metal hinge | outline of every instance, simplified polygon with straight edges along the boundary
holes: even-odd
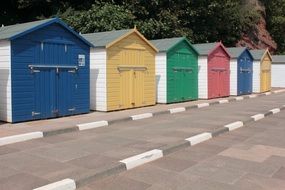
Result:
[[[42,113],[38,112],[32,111],[32,115],[33,117],[41,114]]]
[[[71,112],[72,112],[76,110],[75,106],[74,108],[71,108],[67,110]]]

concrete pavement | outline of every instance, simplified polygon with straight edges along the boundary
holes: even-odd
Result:
[[[284,136],[285,132],[284,122],[285,118],[285,111],[278,114],[267,118],[263,120],[250,124],[246,127],[223,135],[194,147],[184,149],[158,160],[121,174],[97,181],[93,181],[78,190],[95,190],[99,189],[110,190],[119,190],[177,190],[191,189],[200,190],[285,190],[285,140]]]
[[[161,115],[154,118],[120,123],[104,128],[100,128],[93,130],[76,133],[70,133],[8,145],[0,147],[0,189],[6,190],[15,189],[31,189],[66,178],[70,178],[78,180],[88,177],[117,165],[116,172],[124,171],[124,166],[118,165],[118,161],[154,149],[164,147],[170,144],[176,143],[189,137],[210,130],[214,130],[229,123],[239,120],[245,120],[256,114],[266,112],[274,108],[284,105],[284,100],[285,94],[274,94],[274,95],[241,101],[193,110],[171,115]],[[226,145],[232,142],[225,140]],[[199,152],[204,152],[203,149]]]

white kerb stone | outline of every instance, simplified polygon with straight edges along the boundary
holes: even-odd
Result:
[[[186,139],[185,140],[190,142],[191,146],[195,145],[208,140],[212,138],[212,137],[211,133],[205,132],[206,133],[199,134]]]
[[[129,170],[136,167],[144,164],[158,159],[164,156],[162,150],[156,149],[155,149],[132,157],[119,161],[125,164],[127,169],[128,170]]]
[[[101,127],[108,126],[108,121],[103,120],[103,121],[92,122],[90,123],[79,124],[76,126],[80,129],[78,130],[85,130],[97,128]]]
[[[197,107],[200,108],[206,107],[209,106],[209,103],[200,103],[202,104],[197,104]]]
[[[180,108],[175,108],[169,109],[169,110],[171,114],[176,113],[182,112],[186,111],[185,107],[178,107]]]
[[[43,138],[43,132],[30,132],[32,133],[27,133],[16,135],[4,137],[0,138],[0,146],[11,144],[15,143],[20,142],[26,141],[39,138]]]
[[[235,122],[228,124],[223,127],[225,127],[229,129],[229,131],[232,131],[239,128],[244,126],[244,125],[242,121],[239,121]]]
[[[264,118],[264,114],[257,114],[253,116],[250,117],[254,119],[254,121],[257,121]]]
[[[132,120],[137,120],[149,118],[154,116],[153,115],[152,113],[143,113],[145,114],[140,114],[131,116]]]
[[[32,190],[75,190],[76,188],[76,184],[74,180],[70,179],[66,179],[53,183],[46,185]]]

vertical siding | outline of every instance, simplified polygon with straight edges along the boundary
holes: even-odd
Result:
[[[145,72],[143,84],[145,85],[139,88],[143,90],[143,96],[144,102],[141,106],[154,105],[156,101],[156,95],[155,90],[156,92],[155,69],[155,56],[156,52],[143,40],[135,33],[133,33],[120,41],[111,47],[107,51],[107,111],[122,109],[126,109],[131,107],[125,107],[120,105],[121,103],[121,98],[120,77],[120,73],[118,70],[118,66],[122,65],[126,65],[123,60],[122,52],[130,50],[134,48],[139,48],[143,49],[143,57],[138,64],[147,68]]]
[[[284,78],[285,70],[285,63],[283,64],[272,64],[272,79],[271,83],[272,87],[285,87],[285,76]]]
[[[11,48],[10,41],[2,40],[4,41],[0,41],[0,120],[5,121],[11,122],[12,120],[12,114],[11,93]]]
[[[156,91],[157,98],[157,102],[160,103],[167,103],[167,65],[167,59],[165,51],[164,53],[158,53],[155,58],[156,68],[155,66],[156,74],[156,85],[157,93]]]
[[[261,64],[260,61],[258,61],[254,60],[253,63],[253,92],[255,93],[259,93],[260,91],[260,68],[261,70],[260,65]]]
[[[198,59],[198,84],[199,98],[202,99],[208,99],[208,57],[204,56],[199,56]]]
[[[237,95],[238,81],[238,75],[237,71],[238,73],[237,61],[239,60],[235,59],[231,59],[230,62],[230,95],[235,95],[235,96]]]
[[[99,49],[91,48],[90,55],[90,104],[91,110],[106,111],[107,111],[107,100],[106,102],[107,95],[106,66],[107,57],[106,53],[106,49]]]
[[[51,25],[44,27],[22,37],[16,39],[11,42],[11,51],[12,55],[11,59],[12,89],[12,122],[16,122],[30,120],[34,119],[31,113],[34,111],[35,103],[35,79],[28,66],[32,64],[41,64],[39,57],[40,42],[46,40],[65,40],[73,43],[72,48],[72,61],[68,64],[78,65],[78,54],[85,54],[85,66],[79,68],[76,74],[74,82],[76,84],[77,88],[73,95],[74,106],[76,109],[72,114],[86,113],[89,112],[90,106],[90,91],[89,80],[90,68],[89,61],[90,47],[84,43],[70,32],[58,24],[51,24]],[[62,65],[67,63],[58,63]]]

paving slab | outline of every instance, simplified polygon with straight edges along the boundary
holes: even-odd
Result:
[[[190,110],[176,114],[162,115],[142,120],[123,122],[92,130],[79,132],[69,133],[46,137],[42,139],[33,140],[23,143],[18,143],[5,146],[5,147],[18,150],[14,152],[8,152],[4,155],[0,155],[0,166],[4,166],[16,170],[16,175],[22,173],[29,175],[36,176],[44,181],[48,180],[52,182],[62,180],[63,177],[74,179],[81,181],[79,187],[87,184],[94,179],[98,180],[109,175],[109,172],[104,173],[108,167],[114,166],[116,169],[108,168],[111,170],[119,173],[125,170],[124,165],[119,165],[119,161],[150,150],[166,146],[180,141],[203,132],[211,131],[234,121],[248,118],[253,114],[262,113],[277,107],[284,105],[285,94],[277,94],[254,99],[248,99],[247,102],[242,101],[208,107],[195,110]],[[174,188],[178,186],[185,187],[185,180],[194,183],[190,179],[203,177],[189,174],[185,175],[180,173],[189,168],[202,161],[206,166],[216,168],[221,172],[220,176],[225,176],[228,171],[222,171],[222,167],[228,167],[227,169],[234,172],[230,183],[234,183],[234,178],[244,172],[262,175],[266,177],[271,177],[282,167],[278,165],[270,165],[263,167],[263,163],[256,163],[220,155],[216,155],[234,145],[245,142],[249,145],[254,145],[260,136],[264,139],[274,139],[270,135],[279,134],[268,130],[262,126],[260,131],[256,130],[256,134],[252,136],[240,133],[230,132],[234,135],[221,135],[213,140],[195,146],[186,151],[177,152],[169,155],[171,158],[160,165],[154,165],[150,168],[131,176],[127,176],[128,178],[148,184],[153,185],[158,185],[163,183],[167,186]],[[218,183],[222,182],[221,177],[217,176],[213,181]],[[150,175],[149,173],[154,166],[156,171]],[[280,132],[283,128],[273,129]],[[183,160],[180,167],[178,160]],[[284,111],[277,114],[281,114],[285,116]],[[282,149],[282,139],[279,143]],[[281,124],[282,117],[277,124]],[[169,180],[169,176],[175,176]],[[266,147],[271,145],[262,144]],[[223,183],[226,187],[229,184]],[[87,175],[88,180],[85,180]],[[243,128],[237,130],[243,130]]]

